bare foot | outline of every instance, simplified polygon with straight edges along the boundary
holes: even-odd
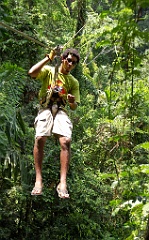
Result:
[[[62,198],[69,198],[69,195],[66,184],[58,184],[57,188],[56,189],[59,197]]]
[[[42,195],[42,192],[43,186],[42,182],[35,182],[35,185],[31,193],[31,195]]]

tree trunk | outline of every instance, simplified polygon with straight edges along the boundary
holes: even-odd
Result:
[[[148,217],[147,227],[146,231],[145,240],[149,240],[149,215]]]
[[[74,46],[77,46],[80,42],[81,37],[80,36],[82,35],[82,31],[83,29],[79,32],[78,31],[84,26],[86,22],[86,0],[78,0],[78,5],[77,7],[78,11],[77,24],[76,29],[76,33],[78,32],[78,33],[74,39]]]

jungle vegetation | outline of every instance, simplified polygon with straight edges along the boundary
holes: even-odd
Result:
[[[149,5],[148,0],[69,0],[65,1],[57,0],[46,1],[42,0],[2,0],[0,4],[0,192],[0,240],[7,240],[93,240],[149,240],[149,181],[148,177],[149,171]],[[46,144],[43,170],[44,192],[42,196],[31,196],[30,193],[34,184],[35,175],[33,155],[34,133],[34,119],[37,113],[39,83],[28,77],[28,71],[32,65],[39,61],[56,45],[78,48],[82,60],[72,74],[80,81],[81,103],[77,110],[69,113],[74,125],[72,144],[72,153],[68,178],[68,186],[71,198],[67,200],[59,200],[55,189],[59,179],[59,144],[51,137]]]

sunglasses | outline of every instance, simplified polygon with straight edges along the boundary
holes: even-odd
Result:
[[[72,65],[76,65],[77,63],[77,61],[72,61],[72,59],[71,58],[67,58],[65,59],[69,62],[67,63],[72,63]]]

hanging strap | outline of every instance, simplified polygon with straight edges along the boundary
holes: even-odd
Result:
[[[55,85],[58,75],[58,70],[61,63],[61,49],[63,48],[58,45],[55,49],[54,47],[54,50],[56,54],[54,58],[55,64],[55,70],[53,80],[53,84]]]
[[[51,83],[51,88],[47,90],[47,93],[45,102],[40,105],[44,108],[46,108],[50,105],[50,101],[54,93],[55,95],[56,91],[55,92],[54,88],[56,84],[56,80],[58,79],[58,70],[61,63],[61,58],[60,54],[61,54],[60,52],[62,48],[58,45],[55,49],[54,47],[54,50],[56,54],[53,61],[54,61],[55,66],[54,68],[54,72],[52,67],[51,69],[52,80]],[[64,106],[63,98],[61,101]],[[57,94],[58,96],[58,91]],[[56,103],[56,98],[55,101]]]

